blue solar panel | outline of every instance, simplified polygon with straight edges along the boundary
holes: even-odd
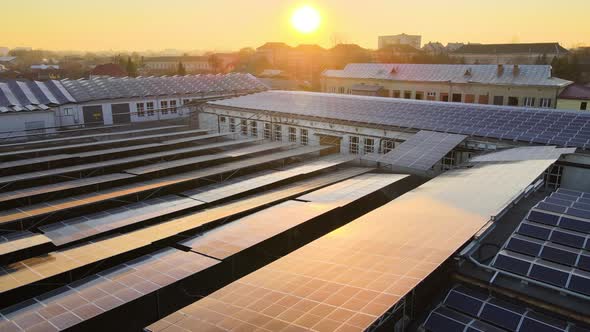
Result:
[[[556,267],[552,267],[539,264],[533,264],[529,275],[533,278],[561,287],[565,287],[568,280],[569,275],[568,271],[561,270]]]
[[[557,225],[559,220],[559,216],[532,210],[527,218],[528,220],[540,223],[551,225]]]
[[[509,239],[509,240],[506,246],[507,249],[524,254],[532,256],[537,256],[540,252],[542,247],[542,243],[534,242],[534,240],[529,240],[521,238],[513,237]]]
[[[513,331],[516,331],[521,319],[521,316],[525,311],[521,308],[508,307],[506,303],[501,302],[497,300],[492,300],[485,305],[481,313],[480,318],[493,324]]]
[[[542,226],[522,222],[518,229],[518,233],[524,235],[539,239],[545,240],[549,239],[550,233],[551,233],[551,229],[546,227],[542,227]]]
[[[473,319],[449,309],[443,307],[439,307],[432,312],[428,318],[424,326],[427,331],[436,332],[463,332],[467,326]]]
[[[590,233],[590,221],[585,221],[566,217],[562,217],[560,221],[560,227],[562,227],[573,230],[585,233]]]
[[[578,256],[576,252],[569,251],[564,249],[549,245],[545,245],[542,250],[540,256],[544,259],[565,265],[570,266],[575,266]]]
[[[583,275],[581,271],[580,272],[573,274],[572,273],[571,279],[568,286],[568,289],[588,295],[590,295],[590,274],[584,274]]]
[[[550,241],[557,243],[574,247],[579,248],[583,247],[585,242],[585,237],[580,235],[565,231],[557,229],[555,229],[550,237]]]
[[[531,266],[531,262],[524,259],[519,259],[511,255],[510,256],[504,253],[499,253],[496,258],[493,265],[498,268],[511,272],[522,275],[527,275],[530,267]]]

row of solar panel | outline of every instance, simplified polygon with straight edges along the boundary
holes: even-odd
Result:
[[[569,322],[547,316],[522,306],[499,299],[478,291],[459,285],[450,290],[441,304],[429,314],[424,323],[425,330],[432,332],[476,331],[489,332],[511,331],[518,332],[536,332],[540,331],[547,332],[579,332],[590,331],[584,327],[574,325]]]
[[[226,100],[210,102],[215,105],[242,108],[333,119],[407,128],[412,128],[519,141],[585,148],[590,148],[590,116],[571,112],[550,111],[556,115],[551,115],[549,111],[517,109],[504,109],[496,107],[479,107],[471,105],[450,106],[439,103],[415,103],[402,100],[373,98],[374,99],[320,94],[281,92],[271,91]],[[554,122],[552,131],[546,131],[550,122]],[[364,110],[362,114],[357,113],[359,108]]]
[[[580,249],[576,249],[558,244],[538,240],[524,236],[514,235],[508,240],[505,246],[506,249],[534,257],[539,257],[545,260],[571,267],[574,267],[585,270],[590,271],[590,252]]]
[[[561,215],[554,213],[537,210],[535,210],[539,207],[546,207],[546,202],[543,206],[539,205],[531,210],[527,218],[529,220],[535,222],[553,226],[559,226],[559,227],[585,233],[590,233],[590,220],[585,220],[580,218],[576,218],[568,215],[562,214]]]
[[[68,285],[37,297],[33,300],[0,311],[0,326],[17,330],[33,327],[56,327],[61,330],[70,327],[127,303],[179,280],[195,274],[217,264],[216,260],[193,253],[189,253],[172,249],[163,249],[153,254],[147,255]],[[275,215],[277,211],[289,210],[287,202],[272,208],[275,212],[264,210],[253,215],[235,221],[215,231],[196,237],[200,240],[211,237],[211,241],[218,241],[220,235],[232,237],[236,232],[243,238],[244,227],[251,231],[243,244],[236,243],[233,249],[234,253],[248,248],[329,210],[317,210],[316,206],[305,206],[309,203],[290,201],[297,204],[296,208],[301,212],[306,210],[312,213],[305,213],[294,223],[284,219],[282,223],[267,217],[267,214]],[[352,200],[358,199],[403,177],[382,175],[382,181],[373,181],[373,175],[367,178],[372,184],[368,185],[360,179],[354,179],[348,184],[358,189],[350,189],[357,194]],[[253,232],[250,228],[260,222],[264,222],[264,232]]]

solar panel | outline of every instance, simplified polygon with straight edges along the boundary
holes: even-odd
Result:
[[[362,158],[387,164],[397,167],[427,171],[433,167],[438,162],[454,148],[465,140],[466,136],[460,135],[441,133],[423,130],[414,135],[390,152],[383,155],[375,154],[366,155]]]
[[[366,168],[353,168],[335,172],[299,183],[269,191],[253,197],[229,203],[180,218],[155,225],[117,236],[101,240],[86,242],[72,248],[50,252],[45,255],[21,261],[4,266],[0,266],[0,295],[17,291],[24,286],[37,283],[50,278],[66,274],[73,270],[91,269],[95,264],[102,262],[114,256],[140,249],[151,244],[176,235],[197,229],[205,225],[218,220],[224,220],[234,215],[240,214],[279,201],[296,197],[305,193],[360,174],[367,172]]]
[[[299,200],[305,200],[309,202],[288,201],[240,219],[196,237],[180,242],[185,246],[196,252],[222,260],[252,246],[335,209],[349,204],[369,194],[387,186],[406,177],[402,175],[372,174],[364,174],[315,191],[309,194],[298,197]],[[345,193],[338,192],[345,187]]]
[[[120,173],[114,173],[105,175],[98,176],[62,182],[41,186],[16,190],[10,192],[0,193],[0,202],[5,202],[25,198],[30,198],[41,195],[65,191],[67,190],[79,188],[105,183],[114,183],[117,181],[131,178],[135,175]]]
[[[8,233],[0,236],[0,262],[5,263],[11,260],[13,255],[22,253],[24,251],[30,251],[36,247],[51,247],[49,238],[44,235],[27,231],[20,231],[18,232]]]
[[[455,331],[447,328],[458,328],[462,331],[538,331],[557,332],[574,331],[578,329],[586,330],[572,323],[544,315],[519,304],[508,302],[460,285],[451,289],[445,298],[428,316],[423,325],[426,331]]]
[[[586,135],[590,122],[590,115],[558,110],[550,110],[436,102],[320,93],[277,91],[268,91],[234,98],[209,102],[210,107],[227,107],[251,110],[257,112],[269,112],[317,119],[345,121],[391,127],[436,131],[464,135],[470,135],[500,139],[510,136],[512,132],[521,134],[509,140],[546,144],[548,139],[550,144],[588,149]],[[547,128],[556,129],[557,133],[547,133],[544,139],[541,135]],[[550,117],[556,116],[555,121]]]
[[[151,159],[158,159],[185,153],[192,153],[225,147],[235,146],[258,141],[262,139],[245,139],[243,140],[234,140],[204,145],[164,151],[122,158],[83,164],[28,173],[23,173],[15,175],[0,177],[0,184],[5,183],[11,183],[21,181],[25,181],[64,174],[85,171],[93,169],[117,166],[138,162],[147,161]],[[135,175],[134,173],[128,172],[129,173]],[[216,157],[220,158],[221,156]]]
[[[39,329],[60,330],[70,328],[82,322],[124,305],[139,298],[158,291],[165,287],[216,265],[218,261],[198,254],[185,252],[170,248],[167,248],[120,265],[36,297],[29,301],[4,309],[0,313],[5,319],[2,323],[6,326],[11,326],[17,330],[22,329],[30,330]]]
[[[19,150],[0,153],[0,157],[9,157],[20,156],[43,153],[44,154],[56,151],[61,151],[72,149],[86,148],[98,146],[103,146],[134,142],[153,139],[163,139],[169,137],[205,133],[209,131],[208,129],[195,129],[197,130],[179,131],[168,133],[156,134],[111,140],[107,140],[95,142],[75,144],[35,149],[23,150]]]
[[[54,143],[70,141],[76,141],[81,139],[92,138],[105,137],[127,135],[157,131],[178,129],[187,127],[184,125],[172,125],[170,126],[166,126],[147,128],[138,129],[123,131],[116,131],[104,133],[99,133],[87,135],[54,138],[35,141],[31,141],[16,143],[4,144],[0,144],[0,150],[8,147],[18,147],[32,145]]]
[[[247,327],[268,328],[271,323],[279,323],[286,327],[313,329],[332,323],[331,329],[345,328],[366,329],[371,325],[467,241],[491,219],[505,208],[505,204],[525,190],[553,161],[523,161],[506,163],[480,163],[469,169],[456,169],[437,177],[414,190],[301,248],[232,283],[216,292],[179,311],[178,320],[170,323],[188,330],[197,331],[209,325],[222,326],[209,321],[211,311],[225,320],[234,322],[233,328]],[[485,187],[492,180],[496,189],[492,192],[480,189]],[[253,306],[264,300],[264,310],[254,310]],[[228,306],[237,309],[229,311],[217,309]],[[155,324],[147,328],[151,330],[163,326]],[[415,206],[429,206],[429,209],[416,209]],[[237,315],[236,311],[243,311],[244,315]],[[449,187],[456,189],[449,193]]]
[[[575,153],[576,149],[575,148],[561,149],[551,146],[536,146],[534,147],[523,147],[513,148],[501,151],[489,153],[472,158],[471,161],[475,162],[496,161],[507,161],[530,160],[559,159],[564,154],[570,154]]]

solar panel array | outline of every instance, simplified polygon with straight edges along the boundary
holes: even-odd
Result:
[[[43,82],[24,80],[7,80],[0,83],[0,113],[15,112],[40,111],[47,110],[52,106],[75,102],[75,100],[59,81],[51,80]]]
[[[435,308],[428,316],[423,326],[427,332],[471,331],[492,332],[512,331],[517,332],[541,331],[552,332],[579,332],[590,331],[586,328],[574,325],[573,323],[550,317],[515,303],[505,301],[482,292],[459,285],[449,291],[442,303]]]
[[[362,158],[398,167],[422,171],[428,171],[447,154],[458,145],[464,141],[467,137],[463,135],[449,134],[422,130],[417,133],[391,151],[383,155],[375,154],[366,155]]]
[[[47,331],[64,330],[118,307],[207,269],[219,263],[219,261],[197,254],[185,252],[176,249],[168,248],[144,256],[91,276],[48,293],[36,297],[24,303],[0,311],[0,328],[4,331],[26,331],[30,330]]]
[[[269,111],[288,115],[321,118],[336,121],[345,121],[364,124],[443,132],[463,135],[539,144],[590,149],[590,113],[514,107],[507,107],[383,98],[303,92],[267,91],[260,93],[224,100],[209,102],[210,105],[260,111]]]
[[[521,223],[492,262],[493,266],[505,271],[537,280],[560,288],[590,296],[590,194],[568,190],[560,189],[553,193],[535,206]]]
[[[188,331],[246,329],[281,330],[286,328],[320,330],[365,330],[462,246],[494,216],[500,213],[508,203],[525,190],[553,162],[529,161],[498,163],[477,163],[473,168],[451,170],[414,190],[242,278],[149,327],[149,331],[183,329]],[[496,188],[493,192],[484,190],[492,182]]]
[[[96,100],[104,100],[122,98],[147,97],[154,97],[168,95],[193,95],[197,94],[208,95],[220,95],[236,93],[249,93],[267,90],[266,86],[250,74],[232,73],[228,74],[206,75],[166,76],[159,77],[117,78],[104,78],[72,80],[62,80],[61,83],[78,103]]]
[[[372,174],[363,174],[302,196],[296,199],[309,202],[293,201],[288,201],[253,214],[193,238],[181,242],[180,244],[198,253],[221,260],[225,259],[254,245],[333,210],[351,203],[357,200],[406,177],[405,175]]]
[[[558,159],[563,155],[575,153],[576,148],[557,148],[553,146],[538,146],[534,147],[521,147],[503,150],[485,154],[473,158],[469,161],[476,162],[501,161],[537,160],[552,159]]]

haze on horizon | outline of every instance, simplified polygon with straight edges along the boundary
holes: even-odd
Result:
[[[492,1],[470,0],[425,0],[418,2],[391,0],[371,0],[364,2],[348,0],[324,0],[308,1],[286,0],[277,1],[261,0],[169,0],[165,1],[147,0],[106,0],[90,2],[77,0],[54,0],[50,4],[40,0],[22,0],[3,3],[3,17],[0,21],[0,45],[9,47],[28,46],[38,49],[99,51],[104,50],[160,50],[169,48],[187,50],[236,50],[243,47],[257,47],[268,41],[281,41],[290,44],[316,43],[325,47],[332,47],[335,41],[358,44],[367,48],[376,48],[377,35],[405,33],[422,35],[423,44],[430,41],[449,42],[502,43],[513,42],[560,42],[564,47],[590,46],[590,25],[587,17],[590,7],[589,0],[566,0],[559,2],[544,0],[500,0]],[[316,7],[321,16],[321,26],[315,33],[304,35],[294,30],[290,24],[290,16],[296,8],[303,5]]]

